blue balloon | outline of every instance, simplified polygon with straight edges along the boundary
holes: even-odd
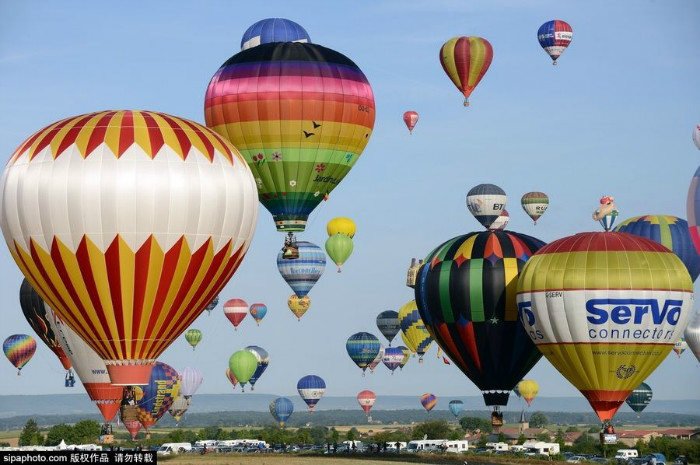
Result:
[[[617,226],[614,231],[627,233],[650,239],[666,247],[679,257],[686,267],[693,281],[697,279],[700,274],[700,257],[694,246],[687,221],[678,217],[667,215],[645,215],[628,219]]]
[[[449,402],[449,406],[448,406],[451,413],[457,418],[460,412],[463,410],[464,406],[463,402],[460,400],[453,400]]]
[[[349,337],[346,343],[346,349],[348,354],[353,361],[363,372],[363,377],[365,369],[374,361],[380,350],[380,341],[373,335],[366,332],[359,332]]]
[[[289,42],[312,43],[309,35],[303,27],[295,22],[284,18],[266,18],[255,23],[246,30],[241,40],[241,50],[245,50],[263,44],[275,42]]]
[[[275,419],[278,423],[279,421],[280,427],[284,427],[287,420],[292,414],[294,410],[292,402],[286,397],[281,397],[274,400],[269,404],[269,408],[270,412]]]
[[[295,259],[284,259],[282,250],[278,253],[277,260],[278,269],[281,275],[299,298],[306,296],[313,286],[318,280],[325,270],[326,258],[325,252],[319,247],[311,242],[303,241],[297,241],[296,245],[299,251],[299,258]]]
[[[299,380],[297,384],[297,389],[301,397],[310,409],[308,410],[313,410],[316,405],[325,392],[326,385],[323,379],[315,375],[306,375]]]
[[[252,387],[251,386],[251,390],[254,390],[254,386],[257,381],[267,368],[269,364],[269,355],[267,351],[259,346],[255,346],[251,345],[244,348],[246,350],[252,353],[257,357],[258,363],[257,367],[254,373],[248,381]]]

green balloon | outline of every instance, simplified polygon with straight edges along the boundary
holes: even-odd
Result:
[[[255,372],[258,366],[258,359],[252,352],[245,350],[239,350],[232,355],[229,360],[229,369],[241,385],[243,387],[248,382]]]
[[[200,330],[196,329],[189,329],[185,334],[185,338],[189,344],[193,347],[193,351],[194,350],[197,344],[201,341],[202,337],[202,333]]]
[[[341,268],[350,256],[353,250],[354,246],[352,239],[348,236],[343,234],[334,234],[328,238],[325,244],[325,248],[328,255],[338,266],[338,272],[341,272]]]

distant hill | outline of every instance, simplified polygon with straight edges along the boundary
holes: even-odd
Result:
[[[0,395],[0,418],[30,415],[68,415],[93,414],[96,410],[85,394],[58,394],[54,395]],[[268,412],[269,402],[278,396],[237,391],[229,394],[199,394],[194,396],[189,413],[224,412],[228,411],[241,412],[245,411]],[[512,398],[504,411],[519,412],[524,406],[527,411],[591,413],[591,407],[583,397],[538,397],[529,409],[518,398]],[[700,416],[700,404],[695,400],[653,400],[644,413],[652,412],[685,414]],[[374,410],[407,410],[420,409],[417,396],[379,396]],[[325,396],[319,403],[315,410],[355,410],[359,408],[355,397],[341,397]],[[440,398],[434,410],[447,410],[449,400],[458,399],[464,402],[465,410],[487,411],[481,396]],[[287,396],[294,404],[295,411],[304,411],[306,406],[297,394]],[[632,412],[624,404],[619,413]]]

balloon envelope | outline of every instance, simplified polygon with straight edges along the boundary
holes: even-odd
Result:
[[[151,372],[149,384],[141,387],[143,394],[141,398],[137,403],[139,420],[144,428],[148,429],[156,423],[170,408],[172,404],[179,394],[180,384],[179,376],[175,369],[168,365],[160,362],[156,362]]]
[[[231,373],[241,385],[243,390],[245,385],[255,373],[258,367],[258,359],[251,351],[243,349],[232,354],[229,360],[229,368]]]
[[[19,146],[4,169],[0,189],[4,193],[0,210],[0,225],[13,258],[42,299],[105,360],[114,384],[130,385],[147,383],[155,359],[189,327],[236,271],[250,244],[257,219],[255,180],[238,151],[218,134],[194,122],[161,113],[142,111],[106,111],[68,118],[45,127]],[[32,191],[31,197],[20,193]]]
[[[284,427],[286,422],[293,412],[294,411],[293,404],[288,398],[284,397],[279,397],[270,402],[269,407],[270,412],[274,419],[279,423],[280,427]]]
[[[212,78],[205,95],[205,119],[207,125],[232,142],[248,162],[258,187],[260,203],[271,213],[278,231],[304,231],[309,214],[317,207],[344,178],[358,160],[372,133],[375,117],[374,97],[369,82],[354,62],[336,51],[314,44],[277,42],[262,45],[237,53],[222,65]]]
[[[374,392],[370,390],[364,390],[357,394],[357,400],[362,409],[368,414],[374,405],[376,401],[376,396]]]
[[[426,353],[433,341],[433,337],[427,328],[420,314],[415,299],[403,305],[399,310],[398,315],[402,333],[402,339],[411,350],[419,356],[419,360],[422,360],[424,354]]]
[[[275,42],[291,42],[310,43],[311,41],[308,33],[302,26],[295,22],[284,18],[266,18],[255,23],[248,28],[244,33],[241,40],[241,50],[245,50],[263,44]]]
[[[482,392],[486,405],[507,405],[509,393],[542,356],[523,329],[518,317],[516,298],[516,288],[519,276],[527,261],[544,243],[536,238],[509,231],[482,231],[456,237],[440,245],[428,256],[418,273],[415,292],[418,309],[426,327],[446,354]]]
[[[500,215],[496,219],[491,225],[490,230],[504,230],[507,226],[509,222],[510,218],[508,211],[504,208]]]
[[[463,401],[459,400],[451,400],[449,403],[448,407],[451,413],[457,418],[459,414],[464,408],[464,406]]]
[[[684,338],[689,348],[698,361],[700,362],[700,310],[694,309],[691,314],[688,324],[684,332]]]
[[[540,45],[551,58],[554,65],[559,57],[569,45],[572,39],[572,29],[570,25],[564,21],[560,20],[552,20],[543,24],[539,29],[537,34]]]
[[[181,371],[179,376],[181,384],[180,387],[180,394],[188,400],[198,389],[203,381],[203,377],[201,373],[194,368],[186,367]]]
[[[227,318],[233,325],[235,330],[237,330],[237,328],[243,320],[248,314],[248,304],[244,300],[240,299],[229,299],[224,305],[223,309],[224,313]]]
[[[428,411],[432,410],[437,403],[437,397],[434,395],[430,393],[426,393],[420,397],[420,402],[426,411]]]
[[[419,116],[417,112],[413,111],[406,111],[403,115],[403,120],[405,124],[409,130],[410,134],[412,134],[412,131],[416,125],[419,119]]]
[[[353,238],[356,232],[356,225],[352,219],[344,217],[337,217],[330,220],[327,224],[327,232],[329,236],[336,234],[341,234],[349,236],[351,238]]]
[[[341,234],[336,234],[331,236],[326,240],[325,247],[327,254],[338,267],[338,272],[341,272],[342,265],[346,262],[352,253],[354,248],[353,240],[349,236]]]
[[[639,414],[648,406],[652,399],[653,393],[650,387],[646,383],[642,383],[630,393],[626,400],[627,405],[634,411]]]
[[[665,215],[645,215],[628,219],[618,225],[614,230],[650,239],[664,246],[678,256],[686,267],[694,282],[700,274],[700,257],[693,244],[687,222],[679,217]]]
[[[265,316],[267,312],[267,306],[262,303],[255,303],[250,305],[250,312],[251,316],[255,319],[256,323],[260,324],[259,323]]]
[[[187,342],[191,345],[194,350],[202,338],[202,332],[197,329],[190,329],[185,332],[185,338]]]
[[[379,330],[388,341],[390,347],[392,341],[401,329],[398,317],[398,312],[391,310],[386,310],[379,314],[376,319],[376,324]]]
[[[545,213],[548,208],[549,203],[549,199],[547,195],[541,192],[528,192],[521,197],[521,206],[526,213],[534,222],[535,225],[538,219]]]
[[[527,263],[518,282],[518,310],[527,334],[552,364],[586,397],[601,421],[610,421],[632,390],[648,377],[670,352],[674,344],[681,336],[691,312],[693,286],[685,266],[672,252],[654,241],[629,234],[612,232],[576,234],[553,242],[539,250]]]
[[[209,314],[215,309],[219,302],[219,297],[218,295],[213,298],[213,299],[205,308]]]
[[[294,294],[289,297],[288,302],[288,307],[293,314],[297,317],[299,321],[309,308],[310,304],[310,299],[307,295],[301,298],[295,294]]]
[[[186,398],[180,394],[173,402],[170,407],[168,411],[173,417],[177,424],[179,424],[182,418],[189,408],[191,403],[191,399]]]
[[[62,348],[51,326],[43,301],[39,295],[32,287],[28,280],[24,278],[20,287],[20,306],[25,317],[37,335],[56,355],[59,359],[63,367],[67,370],[71,368],[71,363]]]
[[[383,360],[383,359],[385,352],[385,348],[384,346],[380,344],[380,349],[373,361],[369,364],[368,368],[369,368],[371,373],[373,373],[375,369]]]
[[[693,141],[696,147],[700,150],[700,125],[695,125],[697,126],[693,129],[692,136]]]
[[[536,381],[532,380],[522,380],[517,386],[518,391],[522,397],[526,402],[529,407],[532,402],[537,395],[539,391],[539,385]]]
[[[443,69],[453,83],[465,97],[465,106],[468,106],[468,98],[479,83],[489,68],[493,57],[493,49],[488,40],[478,37],[455,37],[444,43],[440,51],[440,61]]]
[[[382,358],[382,363],[393,373],[395,369],[399,368],[404,357],[403,351],[399,348],[395,347],[389,347],[385,349],[384,354]]]
[[[346,343],[346,349],[348,354],[352,360],[358,367],[362,369],[363,373],[366,369],[373,361],[379,352],[380,348],[379,340],[372,334],[365,332],[359,332],[350,336]]]
[[[297,245],[299,252],[299,257],[296,259],[287,259],[283,258],[283,251],[279,252],[277,258],[277,267],[282,277],[292,289],[298,297],[302,298],[306,296],[311,289],[320,278],[325,269],[326,259],[325,253],[316,245],[310,242],[304,241],[297,241]]]
[[[507,198],[505,192],[498,186],[491,184],[481,184],[474,187],[467,193],[466,202],[469,211],[485,228],[491,229],[493,224],[501,214],[505,207]]]
[[[257,362],[257,366],[255,371],[248,381],[253,387],[257,381],[267,368],[270,360],[268,352],[264,349],[260,347],[251,345],[244,348],[246,350],[252,353],[256,358]],[[255,390],[252,387],[251,390]]]
[[[312,411],[325,392],[326,386],[325,382],[321,377],[314,375],[306,375],[299,380],[297,384],[297,389],[301,398],[302,398],[307,405],[310,411]]]
[[[29,361],[33,356],[36,350],[36,341],[31,336],[24,334],[16,334],[8,337],[3,343],[3,350],[5,355],[8,359],[18,370],[18,375],[21,370]]]

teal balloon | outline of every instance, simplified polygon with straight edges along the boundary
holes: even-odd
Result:
[[[328,255],[338,267],[338,272],[341,272],[342,265],[345,263],[353,252],[354,246],[352,239],[348,236],[343,234],[332,234],[327,240],[325,244],[325,248]]]
[[[652,399],[653,393],[649,385],[645,383],[641,383],[636,389],[632,391],[628,397],[627,396],[626,402],[630,408],[638,414],[638,415],[648,406]]]

